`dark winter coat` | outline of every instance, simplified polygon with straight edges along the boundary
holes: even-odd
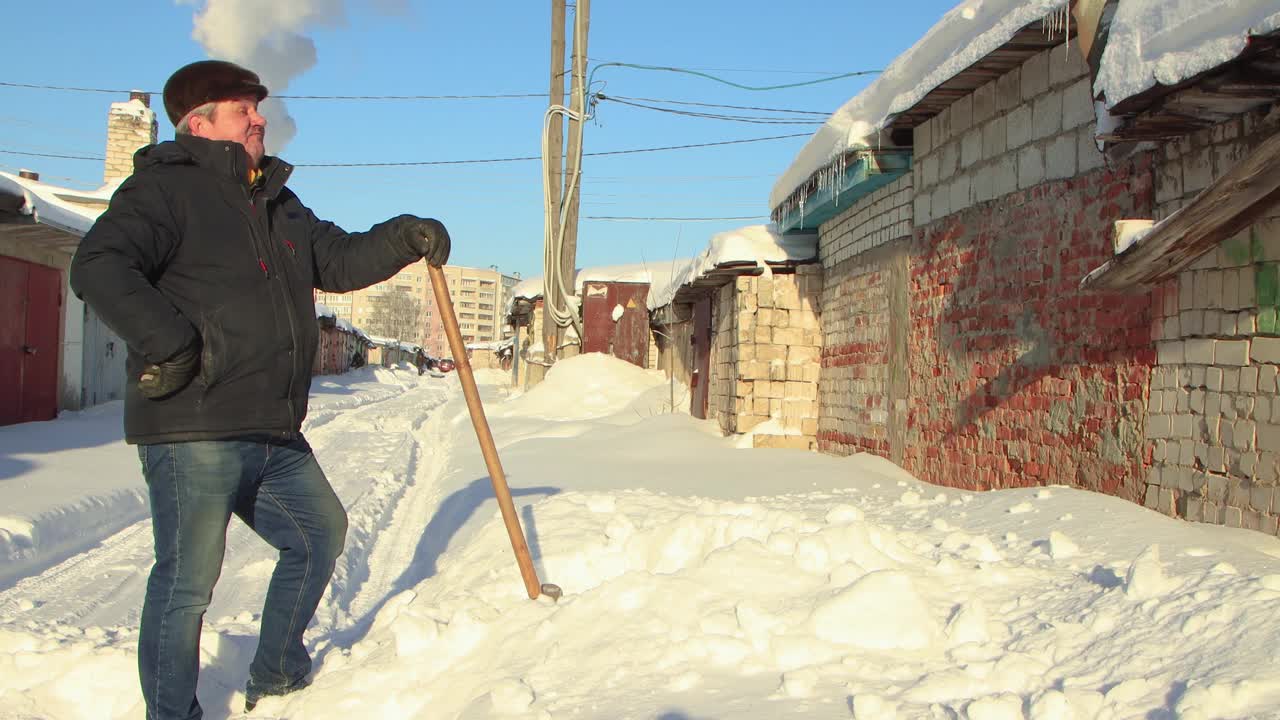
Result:
[[[358,289],[386,279],[420,257],[400,237],[401,217],[379,224],[366,233],[347,233],[334,224],[320,220],[285,185],[293,167],[276,158],[264,158],[261,180],[251,188],[247,180],[249,157],[241,145],[181,135],[177,140],[143,148],[135,156],[135,173],[116,191],[107,210],[84,237],[70,267],[70,285],[128,345],[125,421],[126,440],[132,444],[253,437],[295,438],[305,416],[318,332],[314,314],[313,287],[336,293]],[[140,394],[135,383],[145,364],[165,361],[184,348],[201,347],[200,371],[192,383],[168,398],[151,401]]]

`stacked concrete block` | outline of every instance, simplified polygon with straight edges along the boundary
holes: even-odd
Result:
[[[767,421],[773,421],[772,431],[757,433],[755,443],[761,447],[816,448],[819,368],[821,354],[820,303],[823,281],[819,265],[804,265],[792,273],[756,277],[742,276],[718,290],[715,310],[710,403],[725,433],[748,433]]]
[[[1280,521],[1280,419],[1277,379],[1280,355],[1280,210],[1278,206],[1266,217],[1208,252],[1164,285],[1151,335],[1159,351],[1151,382],[1146,435],[1155,448],[1143,504],[1155,510],[1194,521],[1248,528],[1276,535]],[[1229,170],[1254,147],[1280,131],[1278,120],[1260,111],[1169,142],[1157,152],[1153,174],[1156,219],[1168,217]]]
[[[1028,58],[1022,66],[981,87],[915,129],[915,151],[913,220],[917,227],[1021,189],[1034,187],[1048,181],[1070,178],[1105,164],[1094,139],[1095,118],[1087,66],[1076,48],[1063,45]]]

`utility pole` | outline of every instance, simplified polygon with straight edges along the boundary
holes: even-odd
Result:
[[[574,192],[566,197],[566,221],[561,258],[562,276],[566,278],[570,288],[575,287],[576,269],[576,250],[581,182],[582,137],[586,109],[585,94],[587,89],[585,71],[587,61],[590,7],[590,0],[577,0],[575,7],[575,28],[572,47],[572,64],[570,110],[573,114],[568,130],[567,151],[567,187],[575,186]],[[583,338],[578,338],[578,344],[571,349],[567,345],[563,355],[574,355],[580,351]],[[558,335],[564,336],[563,329]]]
[[[563,167],[563,126],[560,114],[554,112],[548,122],[549,130],[548,154],[545,160],[548,166],[543,170],[549,174],[549,205],[544,211],[550,214],[553,232],[557,232],[562,205]],[[564,101],[565,45],[566,0],[551,0],[551,38],[549,107],[562,106]],[[551,315],[549,299],[544,292],[542,317],[543,361],[549,364],[554,361],[559,341],[559,331]],[[541,381],[548,368],[544,365],[530,364],[528,371],[529,380],[535,384]]]

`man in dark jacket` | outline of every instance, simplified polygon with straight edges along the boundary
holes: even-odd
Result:
[[[262,613],[259,643],[245,692],[248,709],[264,696],[287,693],[305,685],[312,663],[302,640],[342,551],[347,524],[345,512],[301,433],[317,341],[312,288],[338,293],[370,286],[421,259],[440,267],[451,250],[447,231],[438,221],[402,215],[362,233],[349,233],[317,217],[285,186],[293,167],[264,153],[265,123],[256,106],[268,93],[256,74],[230,63],[204,60],[181,68],[165,83],[164,106],[178,132],[175,140],[144,148],[135,155],[135,172],[116,192],[109,207],[84,238],[69,270],[72,287],[128,345],[125,431],[127,442],[137,445],[150,496],[156,557],[146,592],[139,641],[140,678],[149,720],[202,717],[196,694],[202,619],[221,569],[227,525],[233,513],[280,552]]]

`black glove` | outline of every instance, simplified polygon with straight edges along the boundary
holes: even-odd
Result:
[[[451,243],[449,233],[443,224],[435,219],[428,219],[406,216],[401,222],[398,229],[401,238],[411,251],[419,255],[431,265],[441,267],[447,262],[450,252]]]
[[[199,343],[183,349],[167,360],[160,363],[153,363],[145,366],[138,380],[138,389],[143,396],[154,400],[166,398],[186,387],[196,375],[200,354]]]

